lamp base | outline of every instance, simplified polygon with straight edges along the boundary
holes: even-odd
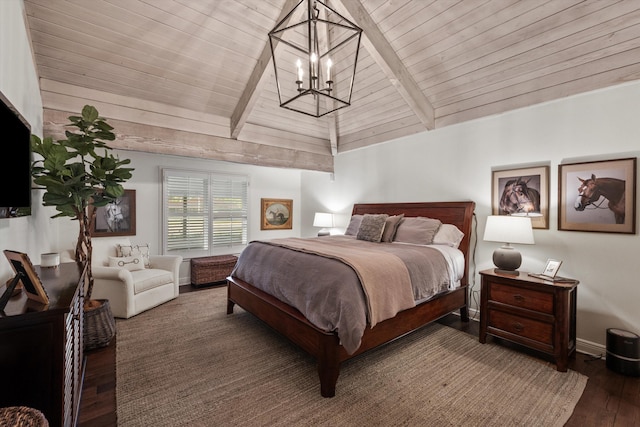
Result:
[[[324,236],[328,236],[330,235],[330,231],[324,231],[322,230],[318,232],[317,236],[320,237]]]
[[[508,244],[495,250],[493,254],[493,264],[500,270],[502,274],[509,274],[514,275],[519,274],[516,270],[520,267],[522,260],[521,254]]]
[[[519,271],[517,270],[506,270],[498,268],[494,268],[494,272],[497,274],[502,275],[517,276],[519,275]]]

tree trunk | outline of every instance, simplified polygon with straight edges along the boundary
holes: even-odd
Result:
[[[87,209],[86,207],[76,213],[79,223],[79,233],[75,250],[75,256],[76,262],[86,263],[86,284],[85,305],[90,305],[92,292],[94,283],[91,266],[92,256],[91,227],[95,219],[95,210],[93,210],[91,215],[87,215]]]

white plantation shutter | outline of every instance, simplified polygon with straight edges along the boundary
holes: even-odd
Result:
[[[230,249],[247,243],[247,202],[248,196],[246,177],[238,176],[217,176],[213,175],[211,180],[212,218],[212,246],[219,248],[226,248]]]
[[[240,252],[247,242],[248,178],[243,176],[163,169],[164,254],[179,254],[187,258],[219,254]]]

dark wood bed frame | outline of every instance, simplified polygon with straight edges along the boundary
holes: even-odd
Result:
[[[342,362],[362,353],[398,338],[430,323],[454,311],[460,310],[461,319],[468,322],[468,278],[473,215],[475,203],[470,201],[460,202],[406,203],[380,203],[354,204],[353,214],[378,213],[393,215],[403,214],[409,217],[420,216],[439,219],[444,223],[455,224],[465,235],[459,249],[465,254],[465,272],[461,282],[462,286],[455,290],[440,294],[426,302],[398,313],[395,317],[379,323],[373,328],[366,328],[360,348],[350,356],[340,344],[337,334],[319,329],[308,321],[299,311],[268,294],[243,281],[233,277],[228,277],[228,295],[227,314],[232,314],[234,305],[237,304],[260,319],[317,359],[322,397],[333,397]]]

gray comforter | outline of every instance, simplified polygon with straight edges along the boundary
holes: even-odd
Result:
[[[316,244],[301,250],[301,241],[316,242],[321,239],[324,244],[333,244],[354,251],[375,251],[388,254],[401,260],[406,267],[410,281],[411,292],[415,301],[424,300],[448,289],[451,281],[447,261],[441,252],[431,247],[390,243],[374,243],[358,240],[350,236],[331,236],[327,237],[304,239],[277,239],[251,242],[240,256],[232,275],[272,295],[300,311],[312,324],[324,330],[337,332],[344,349],[351,354],[359,347],[364,330],[371,324],[368,298],[378,293],[364,290],[360,280],[361,275],[354,269],[359,267],[328,250],[326,255]],[[380,275],[384,274],[382,263],[373,262],[367,269],[380,268]],[[378,305],[386,303],[377,300]],[[382,282],[374,286],[384,286]]]

